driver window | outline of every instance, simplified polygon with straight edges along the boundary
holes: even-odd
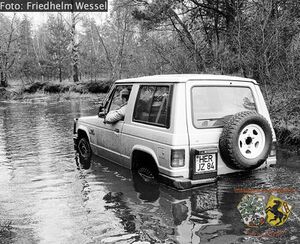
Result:
[[[131,85],[124,85],[120,86],[116,86],[115,90],[114,91],[108,111],[109,112],[113,110],[117,110],[124,105],[124,101],[122,99],[121,95],[121,91],[128,90],[129,94],[130,94],[132,87]]]

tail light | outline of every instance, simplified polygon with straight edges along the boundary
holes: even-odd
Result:
[[[183,149],[179,149],[173,150],[172,148],[171,153],[171,166],[174,167],[183,167],[185,164],[185,150]]]
[[[271,150],[269,154],[270,157],[276,156],[276,153],[277,145],[275,141],[272,142]]]

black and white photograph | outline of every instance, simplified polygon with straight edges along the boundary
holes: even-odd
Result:
[[[0,243],[7,244],[203,244],[264,244],[300,244],[300,0],[0,0]]]

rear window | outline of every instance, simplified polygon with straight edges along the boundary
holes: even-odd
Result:
[[[201,86],[197,87],[192,87],[192,109],[193,123],[196,128],[218,127],[222,127],[230,117],[236,113],[244,111],[251,111],[256,110],[254,99],[250,88],[246,87],[208,87]]]

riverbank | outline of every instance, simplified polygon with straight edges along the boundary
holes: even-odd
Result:
[[[53,99],[59,101],[77,99],[101,100],[104,95],[108,92],[111,82],[107,80],[101,81],[87,81],[78,83],[70,82],[55,83],[51,82],[36,82],[26,86],[15,85],[7,88],[0,88],[0,100],[20,100],[25,101]],[[291,146],[292,151],[300,151],[300,128],[299,124],[300,108],[299,96],[293,96],[289,98],[282,95],[282,91],[277,93],[272,100],[272,103],[267,103],[275,132],[277,138],[278,144],[285,146]]]
[[[15,82],[7,88],[0,87],[0,101],[23,101],[52,100],[60,100],[83,99],[91,99],[93,100],[98,99],[108,92],[111,84],[107,79],[103,81],[97,81],[81,82],[77,83],[65,81],[61,83],[53,82],[36,82],[29,85],[24,85],[19,82]]]
[[[295,150],[300,151],[300,126],[299,122],[300,118],[300,93],[299,86],[295,85],[291,86],[286,86],[282,84],[278,84],[271,86],[261,86],[271,118],[273,126],[275,130],[278,143],[282,145],[287,145],[292,146],[296,148]]]

